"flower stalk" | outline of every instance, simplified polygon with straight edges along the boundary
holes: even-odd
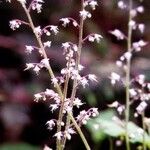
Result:
[[[126,103],[125,118],[125,128],[126,132],[125,136],[126,142],[126,146],[127,150],[130,150],[130,145],[128,131],[129,113],[130,115],[130,92],[129,94],[130,86],[130,81],[131,65],[131,58],[130,56],[129,59],[127,59],[126,75]],[[130,24],[131,20],[132,22],[132,17],[131,12],[133,3],[132,0],[129,0],[129,13],[128,28],[127,44],[127,49],[130,54],[132,51],[132,26]]]

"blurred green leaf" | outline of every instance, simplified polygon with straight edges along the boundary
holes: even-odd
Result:
[[[93,119],[92,119],[88,122],[87,127],[91,133],[92,137],[94,142],[98,142],[99,141],[104,140],[104,138],[108,136],[115,137],[125,136],[125,133],[124,122],[118,119],[119,120],[115,121],[111,118],[117,115],[116,114],[113,110],[109,109],[109,110],[101,112],[99,116],[97,118]],[[134,123],[133,122],[129,122],[128,125],[128,133],[130,137],[130,142],[133,143],[142,143],[143,141],[143,129],[138,126]],[[144,131],[145,137],[145,142],[148,147],[150,147],[150,136],[145,132]]]
[[[25,143],[21,143],[13,144],[7,143],[5,144],[4,144],[0,146],[0,150],[40,150],[40,148],[38,147],[33,146]]]
[[[86,91],[86,95],[85,93],[87,100],[88,104],[91,106],[96,106],[97,102],[97,101],[96,97],[94,93],[90,91],[88,91],[87,93]]]

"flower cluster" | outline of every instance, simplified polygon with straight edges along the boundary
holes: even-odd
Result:
[[[63,54],[66,64],[64,68],[62,68],[60,74],[56,77],[50,65],[50,61],[46,53],[45,49],[51,47],[52,43],[50,40],[43,42],[42,40],[44,35],[49,36],[53,33],[56,35],[59,31],[58,26],[52,25],[48,25],[43,28],[40,25],[34,26],[30,12],[32,10],[36,10],[39,14],[42,9],[43,0],[32,0],[28,8],[27,5],[26,0],[18,0],[23,7],[24,10],[27,15],[28,21],[29,22],[25,22],[17,19],[10,21],[10,27],[14,30],[18,28],[23,24],[28,25],[32,30],[35,36],[39,46],[26,45],[26,53],[31,55],[33,51],[37,51],[40,54],[41,58],[40,62],[34,63],[27,63],[25,70],[31,69],[38,75],[41,69],[43,68],[47,69],[50,76],[51,83],[56,90],[47,89],[43,92],[41,92],[34,94],[34,102],[44,101],[48,101],[51,105],[49,107],[52,113],[57,110],[59,111],[59,116],[58,120],[54,119],[47,121],[47,125],[49,130],[51,130],[55,127],[57,127],[57,132],[53,135],[60,141],[66,139],[71,140],[71,135],[76,133],[75,126],[77,130],[76,123],[74,126],[74,121],[80,126],[84,124],[92,117],[96,117],[98,114],[98,108],[91,108],[87,111],[83,109],[75,119],[72,115],[74,119],[73,124],[70,123],[70,119],[67,123],[68,116],[73,114],[74,110],[74,107],[79,108],[85,103],[76,95],[76,91],[81,84],[84,88],[89,85],[89,82],[98,82],[96,75],[93,74],[81,75],[81,71],[85,68],[80,62],[81,48],[85,40],[92,42],[96,41],[96,42],[100,43],[102,36],[99,34],[94,33],[89,35],[85,38],[81,37],[79,39],[79,43],[74,44],[73,42],[68,42],[62,43]],[[80,20],[84,22],[86,18],[91,18],[91,13],[86,10],[88,6],[94,10],[98,4],[96,0],[85,0],[82,5],[82,9],[79,13]],[[69,23],[70,23],[80,31],[78,32],[83,32],[83,26],[72,18],[68,17],[69,18],[61,18],[60,21],[65,28]],[[68,83],[72,83],[72,93],[70,97],[68,95]],[[50,150],[49,146],[45,146],[44,150]]]
[[[125,117],[126,117],[125,121],[126,125],[128,124],[129,120],[129,113],[131,103],[136,105],[135,112],[134,116],[136,117],[143,114],[148,105],[148,101],[150,100],[150,83],[146,82],[145,76],[143,74],[137,75],[133,78],[130,77],[131,71],[131,61],[133,54],[138,52],[142,50],[143,47],[147,45],[147,41],[146,43],[142,38],[138,41],[134,42],[132,42],[132,36],[133,30],[135,30],[140,31],[141,35],[143,33],[145,29],[145,25],[142,23],[137,23],[136,21],[136,17],[138,13],[140,14],[144,12],[144,7],[140,5],[134,8],[132,8],[132,2],[131,0],[128,8],[127,4],[122,0],[118,0],[118,7],[125,10],[129,11],[128,33],[128,35],[126,35],[118,29],[116,29],[112,31],[109,32],[119,40],[126,40],[127,42],[127,51],[116,61],[116,65],[125,71],[125,78],[123,75],[123,77],[118,74],[114,72],[112,72],[110,77],[111,81],[111,84],[114,85],[118,82],[121,81],[126,89],[126,105],[122,104],[121,104],[117,101],[113,102],[113,103],[108,105],[108,107],[113,108],[115,108],[120,115],[125,111]],[[142,134],[146,131],[140,128],[140,134],[144,135]],[[130,138],[134,138],[132,137],[136,135],[129,135]]]

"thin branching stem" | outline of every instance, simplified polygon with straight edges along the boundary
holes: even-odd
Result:
[[[129,150],[130,150],[130,145],[128,131],[129,114],[130,112],[130,97],[129,93],[130,85],[130,81],[131,65],[131,58],[127,59],[126,75],[126,103],[125,118],[125,128],[126,132],[125,136],[126,142],[126,149]],[[132,25],[131,27],[130,23],[132,19],[131,12],[133,3],[132,0],[129,0],[129,15],[128,26],[128,30],[127,45],[127,49],[130,54],[132,51]]]
[[[82,46],[83,40],[83,30],[84,22],[84,18],[81,16],[80,18],[79,31],[78,47],[78,51],[76,61],[76,70],[80,71],[79,70],[79,68],[81,57]],[[71,107],[73,107],[73,102],[75,98],[76,95],[78,82],[76,78],[75,78],[73,82],[73,85],[71,97]],[[71,115],[70,117],[70,114],[67,116],[66,125],[65,129],[67,130],[70,124],[70,120],[72,120],[73,123],[77,125],[78,124],[74,122],[75,120],[73,122],[74,117],[73,119]],[[80,135],[82,139],[82,140],[84,143],[87,150],[90,150],[90,147],[83,134],[82,132]],[[81,3],[81,12],[84,8],[84,0],[82,0]],[[79,126],[78,127],[76,126],[77,131],[80,132],[81,132],[81,130]],[[64,146],[66,142],[66,137],[64,140]]]
[[[44,47],[40,36],[39,36],[37,32],[35,32],[35,27],[33,23],[32,19],[30,15],[30,10],[27,9],[25,5],[26,4],[21,3],[22,6],[26,14],[31,28],[34,34],[40,48],[42,52],[44,58],[47,59],[48,59],[48,56],[47,55]],[[88,145],[83,133],[82,132],[80,128],[76,122],[76,121],[72,115],[72,113],[68,112],[68,114],[72,121],[80,136],[82,140],[85,145],[85,147],[89,147],[86,145]],[[63,93],[59,85],[60,84],[56,84],[55,86],[56,90],[58,93],[61,99],[62,102],[64,98],[64,97]],[[55,76],[51,67],[49,63],[48,69],[47,67],[50,76],[51,78],[55,78]],[[91,150],[89,149],[88,149],[86,150]]]

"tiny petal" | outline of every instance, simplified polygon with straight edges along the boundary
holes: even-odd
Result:
[[[80,16],[83,17],[84,21],[86,18],[91,18],[91,13],[85,10],[85,9],[81,11],[80,12]]]
[[[51,47],[51,41],[48,41],[43,43],[44,45],[44,47]]]
[[[111,34],[115,36],[118,40],[122,40],[126,37],[124,35],[120,30],[116,29],[114,31],[110,31]]]

